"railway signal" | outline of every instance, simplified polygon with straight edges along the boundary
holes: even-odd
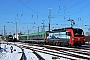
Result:
[[[70,19],[66,21],[70,21],[71,23],[71,27],[74,27],[72,26],[76,24],[75,23],[74,20]]]

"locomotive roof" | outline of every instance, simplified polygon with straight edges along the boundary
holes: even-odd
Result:
[[[12,35],[5,35],[8,36],[14,36]]]
[[[51,31],[66,31],[68,29],[79,29],[81,28],[77,28],[67,27],[67,28],[55,29]]]
[[[36,35],[40,34],[38,35],[45,34],[45,32],[39,32],[35,33],[25,34],[19,35],[22,36],[28,36]]]

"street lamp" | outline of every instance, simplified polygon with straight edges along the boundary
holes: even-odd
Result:
[[[16,40],[17,38],[17,19],[16,21]]]
[[[47,8],[49,9],[49,17],[48,15],[49,21],[49,32],[50,30],[50,26],[51,14],[51,8]]]
[[[42,31],[45,31],[45,27],[44,22],[46,20],[42,20],[43,22],[42,21],[43,26]]]
[[[6,36],[6,28],[5,30],[6,26],[4,24],[4,36]]]

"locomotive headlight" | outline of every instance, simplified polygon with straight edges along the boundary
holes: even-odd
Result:
[[[74,40],[74,38],[71,39]]]

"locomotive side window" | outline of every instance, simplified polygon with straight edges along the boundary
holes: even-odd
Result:
[[[71,36],[71,32],[66,32],[66,35]]]

